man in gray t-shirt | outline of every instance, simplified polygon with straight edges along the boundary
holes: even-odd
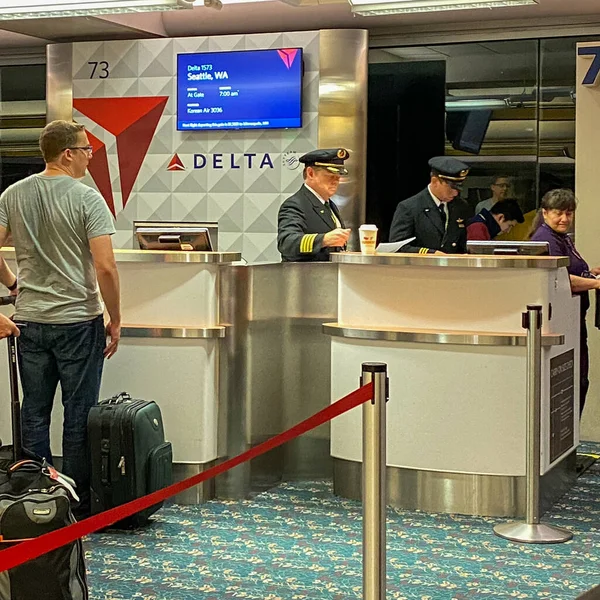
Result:
[[[511,181],[509,177],[502,175],[494,177],[493,183],[489,186],[492,192],[492,197],[479,202],[476,206],[475,210],[475,214],[479,214],[484,209],[489,210],[498,202],[507,199],[509,190],[511,186]]]
[[[87,444],[87,418],[89,410],[98,400],[104,357],[109,358],[116,352],[120,338],[121,322],[118,275],[110,236],[115,233],[113,219],[104,200],[98,192],[77,180],[85,175],[92,149],[83,126],[65,121],[54,121],[45,127],[40,137],[40,146],[46,165],[45,171],[13,184],[0,197],[0,247],[11,234],[14,243],[18,270],[18,279],[0,257],[0,282],[13,292],[17,290],[15,321],[19,329],[18,358],[23,390],[22,422],[24,447],[52,462],[49,431],[53,400],[60,381],[64,411],[62,454],[63,462],[62,470],[77,482],[80,502],[75,511],[82,518],[90,512],[90,468]],[[101,295],[109,317],[109,324],[104,328],[104,308]]]

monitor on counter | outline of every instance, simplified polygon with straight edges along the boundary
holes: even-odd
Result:
[[[489,241],[467,241],[467,253],[471,254],[486,255],[549,255],[549,246],[548,242],[538,241],[499,241],[491,240]]]
[[[302,84],[303,64],[301,48],[281,48],[264,50],[247,50],[201,53],[177,54],[177,131],[188,131],[249,129],[302,128]]]
[[[210,222],[135,221],[134,226],[134,233],[140,249],[147,250],[205,251],[217,251],[217,237],[218,227],[217,223]]]

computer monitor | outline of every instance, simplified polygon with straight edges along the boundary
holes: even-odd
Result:
[[[272,48],[268,49],[250,49],[178,54],[176,82],[177,93],[176,112],[176,123],[178,131],[220,131],[234,129],[267,129],[302,128],[303,67],[302,48]]]
[[[488,255],[549,255],[549,246],[548,242],[538,241],[502,241],[490,240],[488,241],[467,241],[467,251],[469,254]]]
[[[185,222],[155,221],[135,221],[134,226],[134,233],[140,249],[147,250],[214,251],[218,249],[217,239],[218,233],[218,224],[213,222]]]

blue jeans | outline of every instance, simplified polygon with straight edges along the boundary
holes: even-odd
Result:
[[[91,320],[70,324],[57,325],[28,322],[16,322],[21,332],[18,342],[18,359],[23,395],[22,411],[23,447],[52,462],[50,443],[50,424],[52,408],[57,386],[60,381],[64,411],[62,448],[63,454],[62,472],[75,480],[83,509],[89,507],[90,461],[87,439],[87,419],[90,408],[98,402],[106,341],[103,316],[101,315]]]

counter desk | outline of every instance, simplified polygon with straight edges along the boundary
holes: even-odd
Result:
[[[543,305],[542,347],[541,472],[543,501],[547,507],[570,485],[575,470],[567,466],[573,461],[579,438],[578,417],[579,345],[579,299],[571,296],[566,257],[437,256],[433,255],[340,253],[332,256],[338,267],[338,319],[322,327],[331,338],[331,393],[333,401],[355,390],[363,361],[387,362],[391,393],[387,407],[388,504],[420,510],[503,516],[523,515],[525,511],[526,433],[526,332],[522,327],[522,314],[530,303]],[[360,410],[351,411],[333,420],[331,428],[331,452],[334,459],[334,487],[337,494],[353,498],[360,497],[362,439]]]
[[[121,282],[122,336],[117,355],[105,362],[100,398],[106,398],[125,390],[134,397],[158,401],[162,411],[167,439],[173,443],[174,461],[174,476],[178,480],[197,473],[211,465],[217,458],[219,342],[226,336],[227,328],[220,322],[219,281],[222,268],[240,260],[240,253],[114,250]],[[53,449],[60,456],[62,429],[62,406],[56,401],[52,418],[51,439]],[[194,503],[202,500],[207,491],[199,486],[184,493],[177,501]],[[10,438],[8,402],[2,402],[0,437]],[[14,250],[5,248],[1,252],[14,270]],[[0,369],[6,369],[6,353],[0,353]]]
[[[232,457],[301,421],[357,387],[362,361],[387,362],[391,394],[388,406],[388,470],[389,504],[432,511],[452,511],[476,514],[518,515],[524,512],[526,359],[525,332],[521,327],[521,316],[531,302],[543,305],[542,493],[547,506],[569,485],[578,437],[578,386],[568,382],[578,382],[578,301],[571,296],[565,258],[386,255],[335,254],[332,263],[241,264],[237,253],[172,252],[123,250],[115,251],[122,285],[123,336],[118,353],[105,364],[101,398],[127,390],[132,396],[155,400],[161,405],[167,438],[173,443],[176,480],[195,474],[219,460]],[[335,493],[354,498],[360,496],[361,410],[353,410],[328,424],[250,463],[246,463],[176,498],[178,502],[197,503],[213,497],[243,498],[284,478],[334,477]],[[52,446],[60,456],[61,402],[56,402],[52,425]],[[0,438],[10,439],[8,392],[0,405]],[[0,377],[7,372],[6,353],[0,350]],[[14,263],[13,251],[3,250],[4,256]]]

